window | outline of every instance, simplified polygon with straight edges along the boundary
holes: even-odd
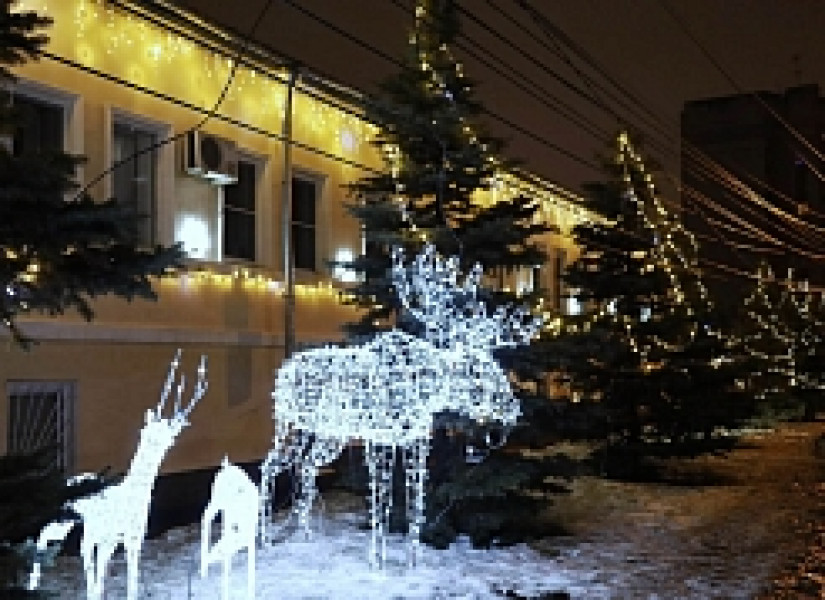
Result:
[[[11,142],[12,153],[16,156],[41,153],[45,151],[62,151],[64,146],[64,108],[56,104],[22,95],[13,95],[13,101],[15,124]]]
[[[224,257],[255,261],[255,251],[256,165],[250,161],[238,160],[237,183],[223,187],[224,198],[223,203],[223,251]]]
[[[136,154],[153,146],[157,140],[156,132],[126,123],[115,122],[113,126],[113,160],[116,165],[121,161],[127,161],[113,170],[113,195],[118,202],[132,210],[137,216],[133,233],[135,239],[138,243],[150,246],[154,244],[155,238],[154,232],[156,219],[156,181],[157,161],[155,149],[135,157]]]
[[[74,435],[74,384],[70,382],[38,381],[16,381],[7,383],[8,411],[8,454],[27,453],[48,448],[52,454],[52,465],[67,474],[73,473]]]
[[[563,289],[563,275],[565,267],[566,253],[564,249],[558,249],[555,254],[554,261],[555,291],[554,298],[554,308],[560,310],[562,306],[562,299],[564,294]]]
[[[292,182],[292,249],[295,268],[313,271],[316,269],[316,211],[318,183],[312,179],[293,177]]]

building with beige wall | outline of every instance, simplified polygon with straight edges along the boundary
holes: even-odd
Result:
[[[99,0],[23,0],[18,7],[47,14],[55,19],[45,58],[16,69],[13,99],[26,115],[25,128],[3,143],[57,145],[88,158],[79,176],[97,199],[113,196],[132,204],[146,217],[136,233],[145,244],[181,242],[189,255],[185,271],[156,283],[158,301],[127,301],[106,297],[94,300],[95,319],[89,324],[77,315],[26,317],[20,327],[39,343],[27,352],[7,341],[0,348],[0,380],[6,393],[0,404],[0,452],[25,451],[46,443],[59,445],[58,461],[69,472],[127,468],[146,409],[156,405],[169,362],[177,348],[183,348],[182,371],[192,375],[200,355],[207,354],[209,389],[162,467],[166,474],[216,466],[226,453],[235,462],[259,461],[268,449],[272,432],[271,384],[284,354],[285,300],[285,245],[292,252],[296,268],[295,332],[298,345],[341,339],[340,324],[355,318],[352,309],[341,303],[348,274],[332,272],[327,262],[361,252],[360,225],[346,213],[346,184],[382,167],[381,157],[369,142],[377,129],[358,115],[357,93],[304,73],[294,82],[289,161],[284,140],[291,71],[263,50],[248,46],[240,56],[233,36],[168,5],[161,10]],[[575,253],[570,236],[571,227],[586,216],[574,195],[547,182],[505,173],[491,200],[500,201],[524,191],[542,199],[542,216],[559,228],[546,238],[551,260],[530,273],[515,274],[509,285],[546,288],[549,308],[560,308],[559,270]],[[184,135],[210,112],[234,68],[235,74],[224,102],[195,135]],[[134,152],[175,136],[181,137],[109,172],[111,166]],[[282,206],[290,206],[292,244],[284,244]]]

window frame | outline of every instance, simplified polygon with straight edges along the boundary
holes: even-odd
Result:
[[[156,144],[160,141],[170,137],[171,127],[167,124],[114,107],[108,107],[105,125],[105,148],[104,163],[109,170],[115,162],[115,126],[125,126],[152,135]],[[138,245],[154,246],[167,238],[163,234],[161,223],[166,215],[162,212],[161,201],[163,194],[161,182],[165,174],[166,153],[163,149],[170,144],[166,144],[154,149],[151,153],[154,157],[152,164],[152,172],[153,176],[151,205],[148,217],[150,221],[148,228],[149,240],[138,239]],[[106,178],[106,198],[115,197],[115,170],[113,169]]]
[[[291,175],[290,186],[290,237],[292,260],[293,265],[296,271],[319,274],[321,270],[318,259],[320,254],[319,233],[321,226],[321,202],[323,191],[324,177],[316,173],[299,169],[294,169]],[[301,221],[295,221],[295,211],[294,184],[296,180],[310,183],[315,187],[313,218],[314,222],[310,225]],[[296,226],[307,230],[311,229],[313,242],[313,264],[311,268],[298,264]]]
[[[74,473],[76,449],[76,423],[77,383],[72,380],[7,380],[5,391],[5,399],[7,411],[7,454],[32,452],[40,449],[36,445],[20,443],[20,427],[16,425],[15,415],[21,416],[21,410],[14,411],[13,398],[27,396],[22,402],[32,402],[32,397],[38,395],[57,394],[56,405],[54,409],[58,417],[54,420],[59,430],[56,435],[60,446],[57,451],[58,466],[66,476]]]
[[[252,230],[253,235],[252,250],[253,257],[228,256],[226,252],[227,243],[227,228],[226,217],[227,213],[226,192],[229,185],[220,185],[219,212],[220,258],[222,262],[250,264],[257,264],[261,262],[260,223],[262,216],[261,189],[266,163],[264,158],[250,153],[239,151],[236,157],[238,164],[238,175],[241,171],[240,163],[247,163],[253,167],[254,173],[252,185],[253,201],[253,206],[251,210],[233,207],[232,209],[245,216],[251,216],[253,221]]]

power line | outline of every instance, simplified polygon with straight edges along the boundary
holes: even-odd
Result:
[[[241,57],[245,50],[245,44],[241,43],[238,47],[230,72],[217,100],[201,119],[192,127],[162,140],[153,143],[145,148],[138,150],[129,156],[115,162],[109,167],[84,185],[75,196],[74,200],[77,201],[81,198],[92,188],[117,169],[133,161],[138,157],[156,150],[201,129],[209,120],[216,116],[218,110],[223,103],[235,78]],[[273,0],[268,0],[264,6],[257,15],[250,30],[249,37],[252,37],[271,6]]]

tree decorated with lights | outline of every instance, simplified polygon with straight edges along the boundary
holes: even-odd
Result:
[[[390,280],[390,250],[395,245],[414,255],[425,241],[432,243],[443,256],[457,255],[464,270],[477,263],[500,280],[506,272],[543,263],[546,255],[533,237],[549,229],[536,219],[538,203],[527,196],[496,204],[479,203],[477,192],[495,187],[500,173],[511,165],[499,159],[503,142],[485,133],[477,121],[481,108],[474,96],[474,86],[449,48],[459,32],[457,9],[452,0],[419,0],[415,7],[415,22],[409,38],[409,53],[403,70],[381,84],[382,95],[368,109],[380,130],[374,142],[384,155],[386,168],[381,173],[363,178],[352,187],[356,201],[350,211],[362,223],[367,251],[350,265],[362,276],[351,292],[351,302],[363,310],[361,319],[347,328],[353,336],[371,336],[396,324],[417,335],[421,328],[401,310]],[[463,447],[472,439],[486,441],[490,432],[449,414],[441,414],[436,422],[459,435],[437,435],[433,445],[433,465],[424,538],[439,545],[447,544],[460,532],[466,532],[480,545],[514,530],[511,522],[527,515],[535,515],[540,500],[523,493],[530,489],[547,489],[540,461],[527,461],[514,452],[494,451],[483,463],[467,464]],[[522,381],[540,378],[546,369],[545,360],[528,347],[510,350],[499,356],[506,368],[517,373]],[[485,301],[492,306],[514,301],[514,294],[485,290]],[[520,394],[526,414],[537,414],[538,395]]]
[[[179,265],[183,255],[177,247],[144,249],[136,247],[134,241],[134,224],[140,217],[112,200],[97,203],[86,194],[77,192],[76,171],[82,159],[57,150],[7,148],[4,144],[0,149],[0,296],[0,323],[21,343],[28,341],[16,324],[17,316],[35,312],[53,315],[74,307],[87,319],[94,317],[90,299],[97,295],[112,294],[129,299],[136,297],[154,298],[150,277],[164,275],[169,268]],[[1,0],[0,9],[0,80],[7,85],[15,80],[8,67],[39,57],[47,38],[43,31],[52,21],[33,12],[13,12],[11,0]],[[0,131],[13,139],[22,124],[6,90],[0,113]]]
[[[183,256],[177,248],[136,249],[130,232],[137,216],[120,208],[114,201],[94,202],[85,194],[76,195],[75,172],[82,159],[57,151],[31,153],[8,148],[5,144],[0,145],[0,329],[10,333],[15,341],[26,346],[30,341],[16,324],[18,316],[36,312],[57,314],[74,307],[87,319],[93,316],[89,298],[109,292],[126,298],[153,296],[149,276],[162,275],[168,267],[176,265]],[[66,503],[101,487],[101,481],[86,481],[69,487],[53,460],[52,447],[32,454],[3,456],[0,462],[0,593],[4,597],[35,597],[39,593],[26,590],[21,576],[35,556],[33,545],[24,543],[48,520],[59,517]],[[20,116],[10,101],[14,78],[11,68],[39,57],[48,38],[44,31],[52,21],[33,12],[12,11],[13,0],[0,0],[0,80],[5,86],[0,95],[0,133],[12,140],[21,125]]]
[[[744,302],[740,319],[740,334],[750,362],[747,384],[758,405],[758,417],[770,420],[799,417],[813,418],[820,396],[825,385],[823,378],[823,357],[820,343],[825,332],[825,318],[822,300],[808,292],[806,284],[794,281],[790,276],[784,280],[777,279],[769,265],[763,263],[758,267],[754,289]]]
[[[795,312],[795,305],[786,287],[777,281],[770,266],[763,262],[757,270],[755,287],[743,303],[739,334],[750,357],[747,385],[758,405],[758,412],[761,417],[771,418],[793,410],[792,385],[796,370],[794,349],[795,341],[791,311]]]
[[[696,242],[660,199],[652,176],[625,132],[617,136],[611,159],[606,161],[607,181],[586,186],[587,206],[602,219],[578,225],[573,231],[582,254],[564,273],[565,284],[584,309],[580,315],[570,316],[555,349],[563,358],[573,394],[596,407],[601,415],[592,434],[606,437],[611,448],[624,447],[643,455],[655,452],[674,453],[693,450],[697,439],[707,440],[716,426],[738,423],[745,408],[734,387],[734,373],[738,367],[732,344],[718,332],[714,312],[696,266]]]

